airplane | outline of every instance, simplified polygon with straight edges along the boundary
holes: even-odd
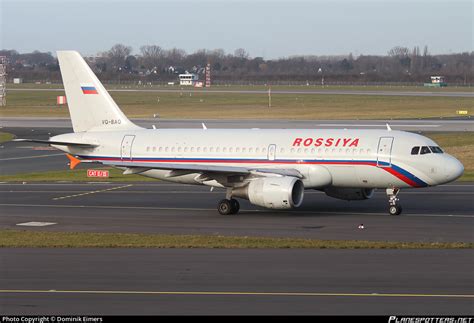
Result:
[[[372,197],[375,189],[385,189],[388,200],[388,214],[399,215],[403,211],[398,196],[400,189],[428,187],[444,184],[455,180],[463,174],[464,167],[456,158],[444,152],[433,140],[414,133],[392,130],[387,123],[387,129],[207,129],[203,123],[203,129],[145,129],[134,124],[123,113],[79,53],[75,51],[58,51],[57,54],[74,132],[55,136],[47,140],[21,139],[17,140],[47,144],[66,153],[70,161],[71,168],[82,162],[98,163],[123,170],[123,174],[137,174],[165,181],[187,184],[205,185],[225,189],[226,197],[218,202],[217,211],[223,215],[237,214],[240,208],[237,198],[249,200],[251,204],[271,209],[285,210],[299,207],[303,201],[305,190],[319,190],[334,198],[345,200],[364,200]]]

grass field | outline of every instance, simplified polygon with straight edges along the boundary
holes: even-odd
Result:
[[[148,234],[104,233],[47,232],[33,231],[1,230],[0,235],[0,248],[4,247],[23,248],[29,247],[46,248],[233,248],[245,248],[286,249],[291,248],[300,249],[304,248],[321,249],[449,249],[460,249],[473,248],[473,243],[454,242],[450,243],[408,242],[367,241],[345,240],[317,240],[293,238],[238,237],[224,236],[174,235]]]
[[[474,181],[474,134],[471,132],[438,133],[433,132],[431,133],[424,133],[423,135],[429,137],[435,141],[448,153],[454,156],[462,162],[464,166],[465,170],[463,175],[460,180],[467,181]]]
[[[0,143],[2,143],[12,140],[14,137],[14,135],[9,133],[1,132],[0,133]]]
[[[163,118],[187,118],[210,119],[222,118],[237,119],[308,119],[312,120],[323,119],[382,119],[444,117],[456,116],[456,110],[467,110],[470,115],[473,110],[473,98],[443,97],[374,96],[354,95],[283,94],[272,94],[272,107],[268,108],[268,94],[214,93],[207,93],[203,91],[194,94],[184,90],[176,93],[138,92],[111,92],[112,96],[123,110],[127,116],[149,118],[156,114]],[[56,106],[56,97],[64,92],[44,91],[10,91],[8,95],[7,106],[0,110],[0,115],[4,117],[13,116],[20,116],[65,117],[69,116],[66,106]]]

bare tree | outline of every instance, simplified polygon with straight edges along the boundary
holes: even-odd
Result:
[[[249,54],[248,53],[245,49],[241,48],[239,48],[234,51],[234,56],[240,59],[244,60],[249,58]]]
[[[159,46],[155,45],[146,45],[140,47],[141,56],[142,60],[142,64],[148,69],[152,69],[159,66],[163,64],[163,59],[164,53],[163,49]]]
[[[127,57],[131,54],[132,50],[132,47],[121,44],[116,44],[107,52],[107,56],[113,68],[117,70],[125,65],[125,61]]]

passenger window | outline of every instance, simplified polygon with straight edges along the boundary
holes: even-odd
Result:
[[[432,152],[430,150],[429,147],[425,146],[422,146],[421,149],[420,155],[421,154],[428,154]]]
[[[441,148],[437,146],[430,146],[431,151],[434,153],[440,153],[442,154],[443,152]]]
[[[420,148],[419,146],[414,146],[416,147],[413,147],[411,151],[411,155],[418,155]]]

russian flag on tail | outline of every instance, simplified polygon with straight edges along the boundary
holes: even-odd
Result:
[[[98,94],[98,92],[96,88],[93,84],[81,84],[81,89],[84,95],[85,94]]]

